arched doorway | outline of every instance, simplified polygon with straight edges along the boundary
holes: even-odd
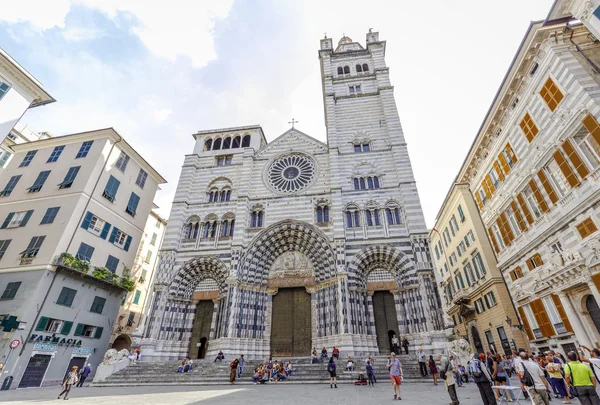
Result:
[[[393,336],[397,335],[398,323],[397,316],[393,294],[388,291],[375,291],[372,298],[377,342],[380,354],[388,354],[393,350],[392,340]]]
[[[124,335],[119,335],[114,341],[112,345],[112,348],[117,350],[118,351],[125,349],[131,351],[131,337],[123,334]]]
[[[271,345],[272,356],[280,357],[283,356],[306,356],[310,353],[312,340],[311,321],[311,297],[303,286],[298,288],[289,288],[279,289],[277,294],[273,297],[272,308]]]
[[[471,332],[473,344],[477,353],[485,353],[479,333],[476,327],[472,325],[471,330]]]
[[[598,304],[592,295],[588,295],[586,299],[586,308],[589,313],[598,333],[600,333],[600,308]]]
[[[201,359],[205,357],[208,345],[208,341],[211,327],[214,305],[213,300],[203,300],[198,302],[196,307],[194,320],[190,342],[189,357],[193,359]]]

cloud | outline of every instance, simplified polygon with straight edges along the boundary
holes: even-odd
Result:
[[[69,42],[77,42],[89,40],[99,38],[106,34],[97,29],[84,27],[67,27],[62,33],[63,38]]]
[[[56,27],[64,29],[66,17],[74,5],[81,5],[100,11],[113,20],[121,16],[129,17],[131,24],[131,32],[136,35],[153,54],[174,61],[179,54],[189,57],[194,67],[204,67],[209,62],[217,58],[213,35],[216,22],[225,19],[231,9],[233,0],[206,1],[170,0],[167,7],[161,2],[149,2],[145,0],[23,0],[14,3],[9,7],[3,7],[0,20],[10,23],[28,22],[36,29],[42,31]],[[82,28],[68,29],[64,34],[67,40],[78,41],[94,38],[95,31]]]
[[[158,110],[156,110],[152,113],[154,120],[157,122],[162,122],[166,120],[173,112],[173,111],[167,108],[162,108]]]

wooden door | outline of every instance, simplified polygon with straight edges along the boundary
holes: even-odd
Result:
[[[277,294],[273,297],[272,308],[271,341],[271,351],[273,357],[306,356],[310,354],[312,338],[311,321],[311,306],[310,295],[306,291],[304,287],[296,288],[280,289]]]
[[[378,346],[380,354],[389,354],[393,348],[391,341],[393,335],[396,335],[400,339],[397,332],[398,330],[398,326],[397,315],[394,300],[394,296],[388,291],[376,291],[373,295],[373,300],[372,298],[375,322],[375,326]]]
[[[193,359],[203,358],[201,354],[206,352],[205,348],[197,346],[200,343],[204,343],[205,347],[208,343],[212,320],[214,305],[213,300],[203,300],[198,303],[196,308],[194,321],[192,330],[192,334],[190,342],[189,357]]]

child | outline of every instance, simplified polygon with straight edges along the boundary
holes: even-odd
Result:
[[[368,379],[368,385],[373,386],[374,386],[374,381],[373,383],[374,377],[374,371],[373,366],[372,366],[370,361],[367,361],[366,368]]]
[[[260,373],[259,372],[258,368],[255,368],[253,378],[253,384],[256,385],[261,378],[262,377]]]

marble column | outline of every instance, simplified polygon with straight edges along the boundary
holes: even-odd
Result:
[[[576,311],[569,296],[565,291],[560,291],[558,295],[561,301],[563,308],[572,327],[579,344],[582,345],[591,346],[591,340],[588,335],[581,321],[581,317]]]
[[[426,286],[427,284],[425,279],[423,276],[419,276],[419,292],[421,300],[421,304],[427,332],[428,331],[433,331],[434,329],[433,318],[436,314],[432,312],[429,301],[429,297],[428,292]]]

